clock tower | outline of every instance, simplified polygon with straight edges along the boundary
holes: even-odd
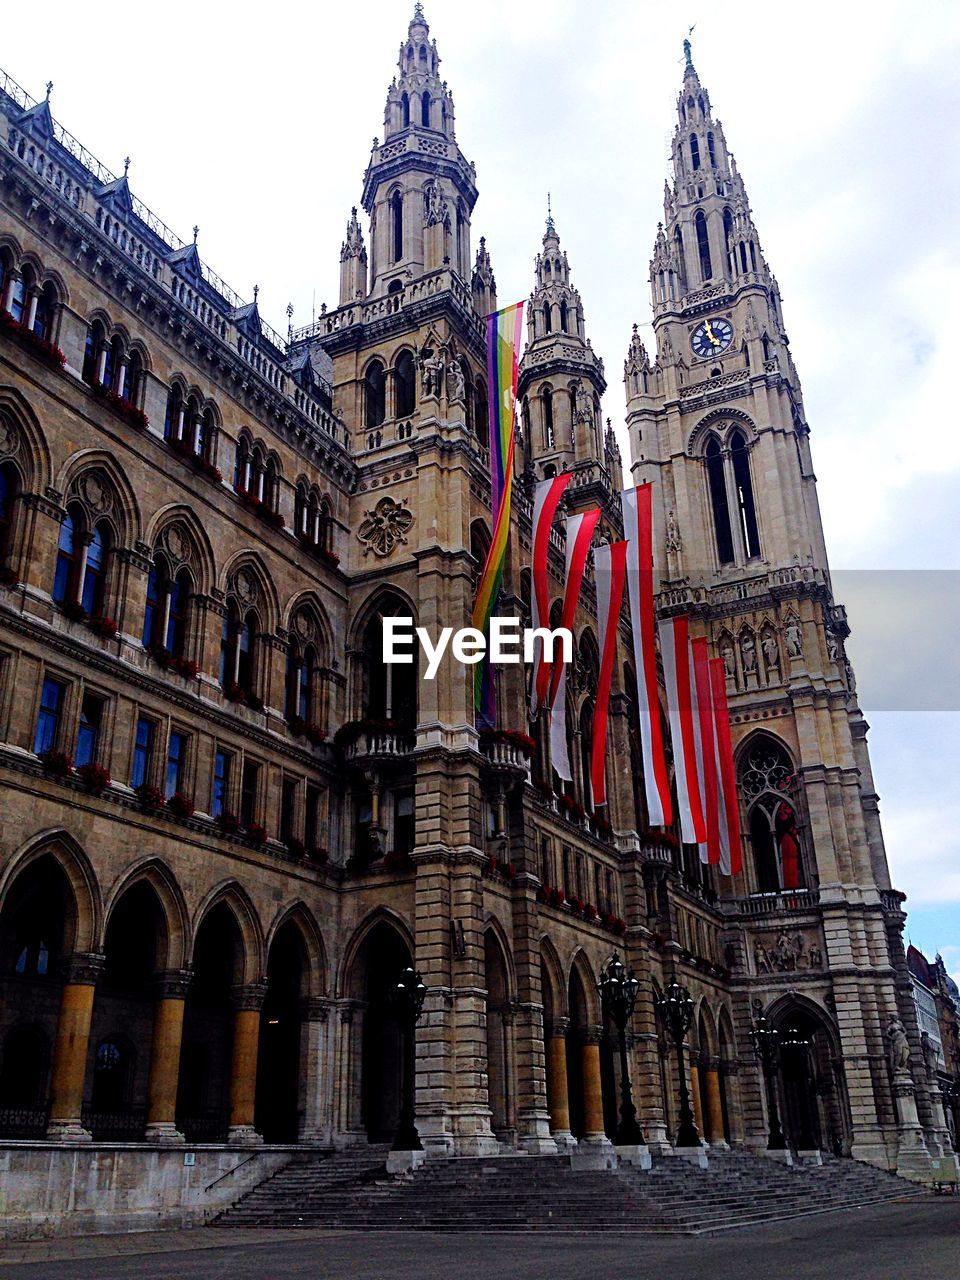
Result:
[[[671,150],[672,168],[650,266],[655,350],[649,354],[635,325],[624,368],[633,480],[652,483],[660,617],[683,611],[725,664],[741,811],[743,872],[719,883],[726,953],[736,982],[738,1035],[745,1044],[757,1002],[774,1017],[799,1025],[807,1017],[820,1057],[819,1078],[850,1105],[853,1155],[882,1165],[899,1137],[900,1165],[920,1168],[939,1147],[937,1109],[922,1079],[909,1099],[890,1089],[885,1051],[891,1019],[901,1019],[916,1055],[921,1048],[901,939],[903,917],[889,877],[861,710],[844,644],[849,631],[844,608],[833,600],[801,389],[788,341],[779,290],[761,246],[741,176],[692,60],[689,40]],[[841,1055],[844,1075],[830,1082],[831,1063]],[[759,1092],[746,1105],[760,1116],[765,1104]]]

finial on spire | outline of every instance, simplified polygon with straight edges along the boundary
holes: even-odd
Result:
[[[124,158],[124,178],[128,175],[129,168],[131,163],[131,158],[128,156]]]
[[[199,225],[195,224],[192,229],[193,233],[193,242],[195,246],[198,238],[199,230]]]
[[[416,0],[414,8],[414,21],[424,22],[425,18],[422,4],[420,0]]]
[[[255,284],[253,287],[253,296],[254,304],[256,304],[258,299],[259,289],[259,285]]]
[[[547,197],[548,210],[546,222],[546,229],[548,234],[551,233],[555,234],[556,230],[552,215],[552,209],[551,194],[548,190]]]
[[[690,71],[694,70],[692,59],[692,47],[690,38],[697,23],[693,23],[688,30],[688,36],[684,39],[683,44],[685,60],[685,69]]]
[[[54,86],[54,82],[51,80],[46,83],[46,101],[49,101]]]

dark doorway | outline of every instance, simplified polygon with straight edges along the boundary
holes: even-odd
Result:
[[[262,1014],[256,1104],[256,1128],[268,1142],[292,1143],[298,1139],[300,1115],[301,1001],[305,994],[307,961],[302,934],[294,923],[288,922],[278,932],[270,948],[267,970],[268,989]]]
[[[410,953],[399,933],[383,921],[374,927],[362,944],[360,960],[364,974],[365,1007],[362,1034],[361,1105],[362,1124],[371,1142],[384,1142],[393,1140],[399,1122],[403,1079],[402,1037],[391,1002],[391,996],[401,972],[412,963]]]

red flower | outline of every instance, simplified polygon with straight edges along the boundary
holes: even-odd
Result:
[[[76,773],[94,793],[101,793],[111,782],[111,777],[106,768],[97,763],[88,763],[77,767]]]
[[[254,844],[261,845],[265,843],[267,839],[267,833],[266,829],[263,825],[256,823],[250,823],[246,829],[246,837]]]
[[[43,766],[44,772],[52,776],[63,777],[73,772],[73,765],[70,756],[63,752],[55,750],[49,750],[40,754],[39,758]]]
[[[329,856],[327,849],[317,847],[310,851],[310,856],[311,860],[322,866],[328,862]]]
[[[190,818],[194,812],[194,807],[189,798],[182,793],[178,792],[169,797],[165,804],[175,816],[184,819]]]
[[[164,798],[162,792],[154,786],[146,783],[139,785],[135,790],[137,795],[143,805],[149,808],[160,808],[164,803]]]
[[[109,639],[114,639],[117,637],[118,625],[114,619],[107,616],[98,616],[87,619],[87,623],[89,629],[102,638]]]
[[[298,858],[303,858],[306,854],[306,848],[302,841],[296,837],[290,837],[286,842],[287,849],[292,856]]]
[[[511,862],[500,866],[500,870],[505,879],[512,881],[517,877],[518,871],[515,865]]]
[[[236,834],[240,828],[239,820],[236,815],[228,811],[224,811],[216,817],[216,822],[221,831],[226,834]]]

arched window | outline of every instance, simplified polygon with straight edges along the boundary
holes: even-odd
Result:
[[[704,283],[712,278],[712,266],[706,217],[703,211],[699,209],[695,218],[695,228],[701,276]]]
[[[52,283],[48,282],[42,288],[37,289],[31,304],[33,315],[31,328],[40,339],[50,340],[52,335],[54,314],[57,303],[57,297],[55,289]]]
[[[80,563],[79,548],[79,536],[83,526],[82,516],[78,509],[69,507],[60,528],[57,557],[52,595],[55,602],[62,604],[76,601]]]
[[[33,275],[32,270],[28,267],[23,269],[20,275],[14,278],[9,301],[8,310],[13,319],[20,323],[25,320],[27,308],[27,290],[33,283]]]
[[[139,408],[142,395],[144,370],[143,359],[139,351],[135,349],[129,353],[122,394],[129,403]]]
[[[743,272],[746,273],[748,269],[747,264],[746,247],[744,242],[740,242],[739,248],[739,252],[741,267]]]
[[[170,654],[176,657],[182,657],[185,651],[188,628],[188,614],[191,595],[191,580],[187,570],[181,570],[171,585],[170,592],[165,640],[165,647]]]
[[[182,429],[182,422],[184,409],[182,392],[179,386],[175,384],[171,389],[167,398],[164,426],[164,440],[179,440]]]
[[[403,200],[401,192],[398,190],[393,193],[390,202],[392,224],[393,260],[398,263],[403,257]]]
[[[733,230],[733,217],[729,207],[724,207],[722,218],[725,247],[725,251],[729,260],[731,250],[731,246]],[[736,264],[733,261],[732,266],[735,271]]]
[[[316,653],[312,646],[308,646],[304,651],[299,674],[297,709],[300,718],[309,723],[314,719],[314,679],[317,666],[317,658]]]
[[[421,105],[421,123],[424,128],[429,128],[431,123],[430,117],[431,99],[429,92],[425,91],[422,96]]]
[[[553,393],[551,387],[544,387],[542,394],[543,432],[543,448],[552,450],[555,446],[554,420],[553,407]]]
[[[744,539],[744,547],[748,558],[758,557],[760,553],[758,529],[746,442],[742,433],[738,429],[730,436],[730,450],[739,511],[739,517]]]
[[[410,126],[410,102],[408,92],[403,92],[401,99],[401,104],[402,126],[405,128]]]
[[[689,138],[689,143],[692,167],[694,171],[699,170],[700,166],[700,158],[699,143],[695,134],[691,134]]]
[[[261,499],[269,511],[276,513],[279,508],[280,486],[279,466],[275,458],[271,457],[266,460],[264,468],[264,478]]]
[[[417,721],[417,673],[416,656],[411,666],[383,662],[383,619],[387,616],[410,616],[410,606],[398,602],[386,606],[371,619],[364,634],[363,648],[364,664],[363,714],[368,718],[380,720],[393,720],[405,728],[413,728]]]
[[[548,334],[552,332],[552,309],[549,301],[545,301],[543,309],[544,327],[544,333]]]
[[[568,307],[565,300],[560,303],[560,326],[561,332],[566,333],[568,332]]]
[[[110,546],[110,533],[108,527],[102,522],[94,527],[86,551],[86,557],[80,594],[80,602],[86,613],[93,618],[102,615],[106,592],[107,560]]]
[[[311,644],[302,649],[298,640],[292,640],[288,652],[285,691],[285,714],[288,721],[301,721],[305,725],[311,724],[315,718],[315,708],[314,685],[318,662],[316,651]]]
[[[396,417],[400,418],[410,416],[415,412],[416,402],[416,372],[413,359],[409,352],[403,351],[396,360],[395,371]]]
[[[712,132],[707,132],[707,143],[710,166],[716,168],[717,165],[714,136]]]
[[[739,788],[749,809],[747,826],[750,836],[753,855],[753,869],[758,892],[776,892],[784,888],[795,889],[806,883],[799,830],[798,785],[791,760],[784,747],[772,737],[760,734],[739,762]]]
[[[89,327],[87,333],[82,371],[82,378],[89,385],[100,385],[104,382],[102,370],[106,357],[107,344],[104,326],[99,320],[95,320]]]
[[[675,247],[677,258],[678,268],[680,276],[681,289],[685,288],[686,274],[686,266],[685,262],[683,237],[681,228],[678,223],[675,228],[674,237]]]
[[[11,549],[12,539],[13,504],[19,490],[19,475],[12,463],[7,462],[0,466],[0,566],[4,563]]]
[[[385,381],[384,365],[379,361],[375,360],[368,366],[365,376],[365,424],[367,428],[373,428],[382,424],[385,418],[386,408]]]
[[[165,561],[158,556],[154,561],[148,575],[146,594],[146,601],[142,634],[142,644],[146,649],[160,646],[168,581]]]
[[[193,443],[193,451],[197,457],[209,460],[212,454],[215,425],[215,417],[212,409],[208,406],[197,418]]]
[[[581,757],[581,771],[584,808],[591,812],[595,809],[592,792],[591,778],[593,728],[593,704],[588,700],[584,704],[580,714],[580,733],[579,742]]]
[[[249,610],[241,616],[236,635],[236,682],[245,693],[252,693],[254,686],[254,673],[255,641],[259,630],[257,617],[253,610]]]
[[[749,250],[751,265],[751,271],[755,273],[757,270],[757,265],[755,245],[752,239],[749,243]]]
[[[98,1116],[118,1116],[125,1112],[128,1106],[133,1076],[134,1056],[133,1048],[125,1038],[115,1037],[101,1042],[96,1051],[91,1099],[91,1110]]]
[[[713,516],[718,558],[721,564],[734,563],[734,550],[721,446],[716,436],[711,434],[706,444],[705,453],[709,492]]]

